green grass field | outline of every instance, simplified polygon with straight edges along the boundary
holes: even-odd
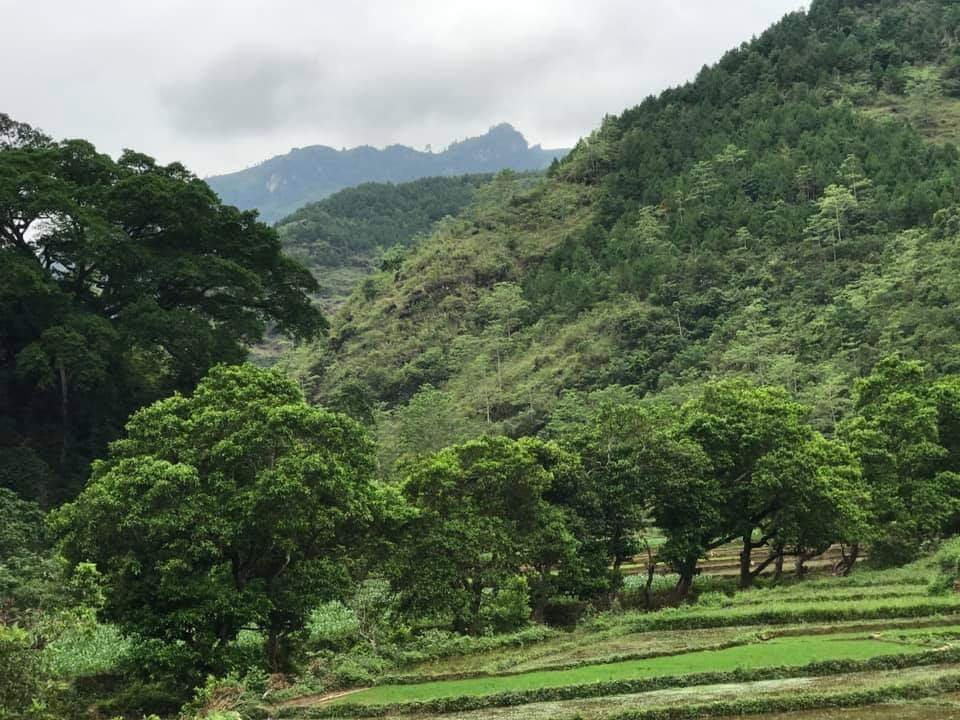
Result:
[[[546,633],[527,642],[478,646],[461,654],[398,666],[366,686],[289,694],[276,699],[277,717],[291,718],[379,716],[431,720],[667,720],[683,717],[718,717],[734,711],[770,720],[819,720],[825,718],[903,717],[918,720],[960,717],[960,703],[950,694],[960,690],[960,664],[935,665],[930,663],[956,663],[960,646],[960,594],[931,595],[928,589],[935,568],[929,559],[901,568],[879,572],[861,568],[848,578],[821,576],[801,582],[786,578],[779,583],[763,582],[750,591],[736,592],[726,579],[701,578],[696,602],[655,612],[627,611],[601,613],[565,633]],[[895,714],[910,707],[910,715]]]
[[[908,645],[863,634],[845,634],[833,636],[788,637],[719,650],[697,651],[658,658],[583,666],[569,670],[537,671],[516,675],[429,682],[417,684],[378,686],[347,696],[335,702],[386,704],[431,700],[439,698],[480,695],[664,676],[675,676],[707,672],[717,672],[773,666],[800,666],[824,660],[863,660],[882,655],[921,652],[924,648],[921,644]]]
[[[759,698],[795,695],[799,693],[834,693],[958,676],[960,672],[959,666],[942,666],[890,672],[857,673],[815,678],[802,677],[779,680],[692,687],[560,702],[533,703],[516,707],[490,708],[465,712],[457,712],[441,715],[446,720],[597,720],[633,710],[727,701],[746,695]],[[848,718],[858,720],[875,717],[864,712],[870,710],[881,710],[879,717],[893,720],[902,716],[882,713],[918,706],[927,712],[903,717],[925,720],[955,717],[950,715],[933,715],[933,711],[954,709],[960,712],[960,695],[923,699],[910,704],[894,703],[847,710],[838,709],[753,716],[759,720],[826,720],[830,718]],[[410,720],[427,720],[438,715],[412,714],[404,716]]]

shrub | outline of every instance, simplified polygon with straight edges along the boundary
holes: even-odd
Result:
[[[929,587],[930,593],[935,595],[955,592],[957,582],[960,577],[960,538],[956,538],[944,544],[934,557],[935,565],[938,570],[937,574],[932,580]]]
[[[182,708],[180,717],[195,720],[245,720],[263,716],[259,704],[259,698],[265,688],[267,681],[265,673],[258,671],[251,675],[241,677],[235,674],[231,674],[223,678],[208,677],[204,685],[196,689],[193,699]]]
[[[488,594],[481,608],[481,621],[485,629],[498,633],[512,632],[524,626],[529,622],[531,613],[529,588],[526,577],[517,575],[510,578],[495,592]]]
[[[548,626],[563,628],[573,628],[579,623],[590,608],[589,603],[569,596],[560,596],[551,599],[544,608],[544,620]]]
[[[29,633],[15,626],[11,627],[0,625],[0,720],[19,720],[39,715],[42,709],[43,687],[46,673],[41,653],[34,648]]]

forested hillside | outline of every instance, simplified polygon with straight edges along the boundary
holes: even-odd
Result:
[[[544,149],[538,145],[530,146],[522,134],[505,122],[493,127],[484,135],[455,142],[440,152],[424,152],[399,144],[380,149],[367,146],[340,150],[320,145],[293,149],[288,154],[271,158],[253,167],[233,173],[208,178],[208,182],[224,201],[244,209],[257,209],[265,221],[273,222],[296,210],[305,204],[319,200],[341,189],[367,182],[403,182],[425,177],[488,173],[506,169],[518,171],[544,170],[553,160],[564,156],[569,149]]]
[[[398,266],[369,279],[336,318],[331,339],[300,372],[313,379],[313,397],[365,414],[382,402],[402,415],[426,391],[460,437],[483,431],[532,434],[544,427],[563,390],[599,388],[611,384],[634,386],[649,397],[683,398],[708,377],[736,376],[788,387],[813,408],[815,424],[828,430],[851,409],[850,383],[894,350],[927,361],[934,373],[956,372],[960,328],[954,308],[960,297],[960,156],[955,146],[960,89],[959,7],[947,2],[847,2],[820,0],[806,13],[792,13],[758,38],[734,50],[691,82],[605,120],[542,183],[530,190],[500,176],[470,210],[409,252]]]
[[[490,180],[489,174],[457,177],[435,177],[395,185],[391,183],[367,183],[340,191],[323,200],[306,205],[279,222],[277,228],[286,254],[298,260],[311,270],[320,287],[319,295],[326,309],[333,309],[341,305],[359,281],[385,263],[389,267],[418,236],[426,235],[438,220],[458,214],[473,201],[477,188]]]
[[[274,228],[224,202],[188,169],[127,150],[114,160],[83,140],[58,140],[0,113],[0,720],[237,720],[342,718],[671,720],[825,710],[832,717],[947,718],[960,707],[960,151],[960,4],[952,0],[815,0],[679,86],[612,116],[544,173],[435,178],[402,185],[368,183],[307,206]],[[269,370],[244,361],[268,332],[300,343]]]

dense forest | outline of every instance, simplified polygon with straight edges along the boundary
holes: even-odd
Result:
[[[380,691],[397,703],[413,666],[424,684],[514,675],[512,665],[428,672],[431,661],[558,641],[553,627],[610,638],[645,632],[722,628],[752,617],[755,624],[929,619],[960,610],[951,594],[960,578],[960,549],[946,540],[960,529],[960,149],[960,5],[946,0],[815,0],[678,87],[610,117],[542,176],[514,172],[360,186],[299,209],[274,228],[225,203],[189,170],[129,150],[115,160],[79,140],[58,141],[5,115],[0,116],[0,720],[160,715],[187,718],[341,717],[443,713],[663,689],[654,682],[573,691],[539,686],[478,698],[438,694],[405,706],[358,709],[331,693]],[[899,569],[839,588],[862,607],[731,608],[735,591],[798,593],[818,562],[843,583],[863,567]],[[269,370],[242,362],[269,333],[299,345]],[[897,669],[896,660],[833,656],[847,672]],[[718,664],[699,683],[792,678],[777,671],[723,675]],[[612,652],[602,663],[662,656],[660,645],[628,657]],[[728,578],[711,570],[717,552],[733,552]],[[743,641],[725,636],[698,647],[721,651]],[[550,668],[571,673],[582,659],[573,654]],[[900,587],[920,569],[922,589]]]

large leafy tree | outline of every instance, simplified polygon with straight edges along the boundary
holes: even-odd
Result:
[[[761,571],[782,556],[786,544],[818,546],[850,538],[836,535],[860,527],[858,509],[866,500],[856,460],[840,443],[828,443],[806,423],[806,408],[793,401],[785,390],[771,387],[758,387],[739,379],[709,383],[700,396],[685,406],[681,432],[701,446],[710,461],[711,477],[707,480],[694,476],[694,484],[689,490],[678,489],[682,497],[693,498],[702,505],[691,528],[678,528],[689,553],[683,567],[688,570],[695,551],[704,552],[736,539],[741,543],[740,564],[740,586],[749,586]],[[769,547],[768,556],[754,567],[754,550]],[[819,527],[810,522],[814,516],[823,521]]]
[[[513,440],[502,437],[487,437],[451,447],[410,464],[404,483],[404,494],[417,512],[406,527],[406,540],[394,566],[396,583],[408,610],[447,615],[457,630],[474,632],[480,629],[481,613],[486,598],[499,592],[515,576],[528,573],[532,581],[532,595],[542,604],[548,595],[554,572],[575,561],[576,541],[567,528],[565,512],[547,501],[546,496],[557,476],[574,470],[575,460],[551,444],[531,439]]]
[[[0,114],[0,359],[0,464],[5,462],[4,448],[29,448],[61,477],[54,486],[32,488],[34,495],[52,501],[74,493],[91,458],[116,434],[132,410],[176,390],[189,391],[214,363],[242,361],[247,346],[260,340],[268,324],[297,337],[311,337],[322,331],[326,324],[307,296],[317,285],[306,270],[281,254],[276,232],[257,221],[255,214],[223,205],[206,184],[177,163],[164,166],[141,154],[126,150],[116,161],[80,139],[57,142]]]
[[[960,384],[953,376],[932,382],[923,364],[894,355],[884,359],[856,385],[854,414],[840,425],[840,433],[859,456],[872,498],[871,508],[878,533],[872,547],[872,554],[880,561],[901,562],[915,557],[923,543],[942,534],[960,507],[960,461],[956,452],[960,443]]]
[[[643,406],[628,388],[613,386],[590,393],[568,393],[562,400],[545,432],[581,457],[580,472],[569,474],[550,489],[551,501],[573,510],[583,565],[595,582],[595,590],[617,591],[622,583],[621,564],[643,550],[648,559],[648,580],[652,580],[654,570],[653,555],[647,535],[656,515],[665,523],[674,523],[685,513],[671,502],[664,489],[689,472],[701,471],[706,464],[705,457],[694,444],[671,436],[661,414]],[[657,507],[661,504],[670,507],[670,514],[661,513]]]
[[[267,658],[273,667],[284,666],[291,637],[302,627],[307,611],[320,601],[343,596],[350,584],[351,562],[361,553],[378,498],[373,481],[373,447],[360,425],[347,417],[309,406],[298,387],[278,373],[247,366],[216,366],[190,396],[176,395],[138,411],[129,421],[125,438],[112,443],[108,459],[95,462],[91,482],[76,501],[57,511],[56,523],[62,533],[64,554],[73,562],[94,562],[104,576],[107,589],[104,616],[129,632],[168,647],[187,648],[193,668],[214,668],[241,628],[255,626],[267,633]]]

